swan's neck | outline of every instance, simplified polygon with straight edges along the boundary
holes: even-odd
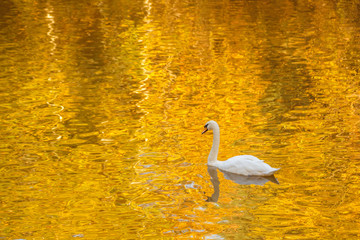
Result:
[[[220,139],[220,130],[218,126],[217,128],[213,129],[213,142],[212,147],[210,153],[208,157],[208,164],[215,164],[213,163],[217,162],[217,158],[219,149]]]

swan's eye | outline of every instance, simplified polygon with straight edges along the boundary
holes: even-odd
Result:
[[[207,124],[203,127],[206,128],[208,127],[208,124]]]

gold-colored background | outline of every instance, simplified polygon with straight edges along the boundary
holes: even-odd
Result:
[[[5,0],[0,6],[0,204],[0,239],[145,239],[174,238],[243,239],[355,239],[360,237],[360,143],[359,135],[360,1],[247,1],[241,0],[207,1],[67,0],[53,1]],[[235,184],[219,173],[220,191],[217,202],[205,202],[215,191],[205,164],[211,145],[211,134],[201,135],[202,127],[209,119],[217,120],[221,128],[220,161],[241,154],[252,154],[281,169],[276,176],[280,184],[267,183],[263,186]]]

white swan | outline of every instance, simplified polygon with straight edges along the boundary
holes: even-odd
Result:
[[[215,121],[211,120],[205,124],[203,134],[209,130],[213,130],[213,144],[210,153],[208,157],[208,165],[216,167],[224,171],[247,176],[271,176],[281,168],[273,168],[259,159],[253,156],[249,155],[242,155],[233,157],[225,161],[218,161],[217,158],[219,148],[220,140],[220,129],[218,125]]]

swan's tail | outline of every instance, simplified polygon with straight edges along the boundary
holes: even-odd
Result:
[[[279,168],[273,168],[271,169],[273,170],[269,171],[268,176],[271,176],[272,175],[279,170],[281,169]]]

